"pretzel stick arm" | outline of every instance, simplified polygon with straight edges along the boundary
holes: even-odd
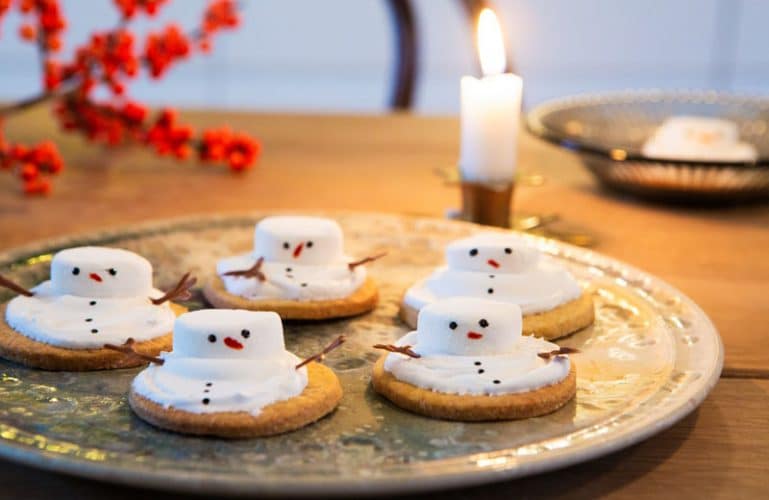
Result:
[[[27,289],[21,286],[9,279],[1,275],[0,276],[0,286],[1,286],[22,295],[30,297],[34,295],[34,293]]]

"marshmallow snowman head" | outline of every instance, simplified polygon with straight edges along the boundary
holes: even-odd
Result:
[[[432,303],[421,309],[418,316],[417,347],[420,353],[429,354],[442,354],[466,356],[481,355],[496,355],[508,353],[514,350],[522,332],[522,314],[518,305],[473,298],[449,298]]]
[[[51,278],[52,288],[56,293],[87,297],[110,298],[136,297],[150,294],[152,290],[152,266],[146,259],[132,252],[120,249],[101,247],[75,247],[58,252],[54,255],[51,265]]]
[[[333,220],[324,218],[300,216],[277,216],[265,218],[256,225],[254,249],[254,255],[258,257],[264,257],[267,262],[280,262],[310,265],[320,265],[336,263],[344,259],[343,244],[343,234],[340,226]]]
[[[175,320],[173,339],[173,352],[175,356],[199,358],[230,359],[269,359],[283,354],[285,349],[282,324],[279,315],[273,312],[262,312],[228,309],[207,309],[182,314]]]
[[[522,272],[536,265],[539,258],[539,251],[532,247],[516,236],[498,233],[483,233],[478,235],[458,240],[449,244],[446,249],[446,260],[450,270],[486,272],[490,274],[503,273],[517,273]]]

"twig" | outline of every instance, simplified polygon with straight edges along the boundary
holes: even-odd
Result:
[[[407,356],[413,358],[419,358],[422,356],[412,350],[410,345],[401,346],[397,346],[390,344],[377,344],[373,346],[375,349],[379,349],[394,353],[399,353]]]
[[[538,356],[543,359],[548,360],[558,356],[566,355],[570,354],[579,353],[580,351],[575,348],[565,347],[561,347],[558,349],[547,352],[538,353]]]
[[[253,266],[247,269],[243,270],[236,270],[223,273],[226,276],[234,276],[250,278],[257,278],[261,282],[266,281],[266,277],[264,273],[260,270],[262,266],[264,261],[264,257],[260,257]]]
[[[194,277],[190,277],[190,272],[186,272],[179,281],[176,286],[161,297],[156,299],[150,298],[151,302],[155,305],[160,305],[165,302],[174,299],[178,299],[185,300],[190,298],[191,294],[189,290],[198,280]]]
[[[371,256],[366,257],[357,261],[352,262],[348,263],[348,267],[351,272],[357,267],[364,264],[374,261],[383,257],[387,255],[387,252],[381,252],[381,253]]]
[[[53,92],[45,92],[32,96],[23,99],[4,106],[0,106],[0,116],[3,116],[17,112],[23,111],[36,105],[44,102],[48,100],[65,96],[70,93],[74,92],[77,88],[65,88],[61,87]]]
[[[345,335],[340,335],[333,341],[325,347],[322,351],[307,358],[295,366],[297,370],[311,362],[316,361],[320,362],[324,359],[327,354],[342,345],[346,340]]]
[[[141,353],[135,350],[135,340],[132,338],[128,338],[125,343],[120,345],[108,344],[104,344],[103,348],[116,351],[154,363],[159,365],[163,365],[165,361],[161,358]]]
[[[30,297],[34,295],[34,293],[12,281],[4,276],[0,275],[0,286],[4,287],[17,293],[25,296]]]

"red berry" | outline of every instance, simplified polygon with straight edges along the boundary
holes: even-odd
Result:
[[[34,41],[37,36],[37,31],[34,26],[27,24],[21,26],[19,33],[22,38],[29,41]]]

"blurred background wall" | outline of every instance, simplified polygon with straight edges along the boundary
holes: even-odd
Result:
[[[627,88],[707,88],[755,93],[769,93],[769,0],[500,0],[493,3],[501,17],[518,73],[523,76],[527,107],[548,98],[574,93]],[[342,112],[386,112],[393,53],[393,29],[383,0],[243,0],[245,23],[237,32],[218,37],[210,56],[196,57],[173,68],[160,86],[144,81],[134,87],[134,94],[152,103],[199,107],[222,107],[267,110]],[[421,44],[421,72],[417,86],[415,111],[436,114],[457,113],[459,76],[474,72],[472,37],[458,0],[414,0]],[[33,47],[18,40],[19,16],[10,14],[0,29],[0,101],[33,93],[39,86],[38,64]],[[70,49],[95,27],[114,26],[117,16],[110,0],[63,0],[63,4],[72,28],[65,45]],[[175,0],[163,8],[157,20],[136,23],[139,33],[172,19],[183,26],[195,23],[205,0]]]

